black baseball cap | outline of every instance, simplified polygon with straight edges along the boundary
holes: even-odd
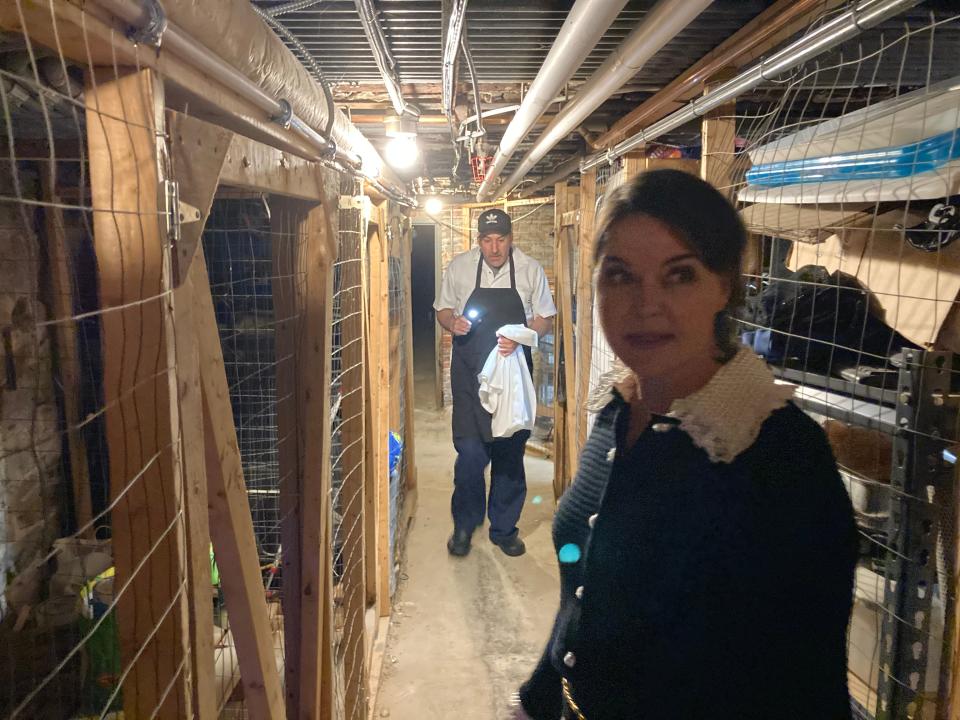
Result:
[[[480,237],[489,234],[495,233],[501,235],[506,235],[512,233],[512,223],[508,214],[502,210],[495,208],[491,208],[481,212],[478,221],[478,233]]]

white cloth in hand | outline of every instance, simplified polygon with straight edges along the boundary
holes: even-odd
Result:
[[[520,431],[533,429],[536,415],[536,392],[522,347],[518,347],[509,356],[503,357],[496,346],[492,350],[478,376],[480,401],[483,407],[492,414],[491,429],[493,437],[509,437]],[[505,337],[521,344],[536,347],[538,343],[538,333],[522,325],[512,324],[503,326],[497,331],[497,335]]]

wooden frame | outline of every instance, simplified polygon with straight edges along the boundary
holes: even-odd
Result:
[[[165,300],[172,281],[161,197],[163,147],[155,141],[163,133],[163,85],[152,70],[108,69],[88,74],[85,93],[95,248],[99,270],[103,358],[105,419],[111,482],[113,544],[122,667],[129,671],[123,682],[124,711],[128,717],[179,718],[189,714],[191,703],[184,670],[187,605],[182,583],[185,576],[182,529],[179,518],[182,479],[175,446],[179,424],[174,352],[169,305]]]

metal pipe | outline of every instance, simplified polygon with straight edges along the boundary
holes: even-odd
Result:
[[[550,150],[578,126],[614,92],[633,78],[646,62],[666,45],[704,10],[710,5],[711,0],[660,0],[647,14],[642,22],[604,62],[546,128],[501,188],[503,196],[509,193]],[[484,199],[489,199],[494,193],[488,187]]]
[[[290,129],[305,139],[318,152],[314,160],[336,162],[346,171],[363,177],[396,201],[413,206],[415,201],[396,188],[388,187],[377,178],[380,168],[364,168],[364,159],[351,150],[350,137],[334,132],[332,137],[326,138],[293,113],[288,103],[275,99],[261,89],[257,84],[202,45],[173,23],[168,23],[162,35],[163,48],[216,80],[261,110],[270,118],[278,120],[283,117]],[[96,0],[97,4],[132,26],[138,27],[147,20],[149,15],[137,0]]]
[[[503,134],[492,165],[478,191],[477,197],[480,202],[485,202],[493,196],[494,185],[515,151],[547,108],[587,57],[626,4],[626,0],[577,0],[567,17],[541,68],[521,103],[521,107]]]
[[[452,118],[453,112],[455,77],[455,66],[461,43],[461,36],[465,21],[467,0],[453,0],[444,46],[442,60],[441,97],[442,109],[447,118]]]
[[[770,80],[876,25],[922,2],[922,0],[863,0],[854,7],[840,14],[802,38],[787,46],[766,60],[760,62],[710,92],[606,151],[591,155],[580,164],[581,172],[611,161],[696,118],[754,88],[766,80]]]
[[[395,111],[399,115],[409,115],[415,117],[420,116],[420,109],[406,102],[402,95],[402,90],[396,67],[396,62],[392,55],[377,16],[377,12],[371,0],[355,0],[355,5],[375,62],[381,75]]]
[[[274,18],[287,13],[299,11],[320,3],[323,0],[294,0],[294,1],[270,8],[264,11],[269,16]]]
[[[471,82],[474,98],[474,102],[476,114],[475,117],[477,127],[476,132],[476,136],[481,138],[485,135],[485,131],[482,121],[483,116],[478,77],[470,50],[468,34],[465,26],[462,30],[461,41],[461,45]]]
[[[677,103],[687,101],[700,92],[704,82],[726,68],[733,66],[738,60],[749,53],[756,53],[776,35],[803,18],[813,10],[824,7],[824,0],[779,0],[715,49],[691,66],[664,88],[659,88],[654,95],[615,123],[612,128],[595,139],[594,146],[606,148],[624,139],[633,128],[659,119],[668,114]]]
[[[552,187],[556,183],[562,180],[578,170],[583,156],[575,156],[557,166],[546,176],[530,187],[524,189],[519,195],[520,199],[525,199],[542,190]]]

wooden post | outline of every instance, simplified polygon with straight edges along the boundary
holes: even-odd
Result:
[[[168,290],[171,286],[169,248],[160,199],[163,146],[156,141],[164,135],[163,86],[153,70],[95,70],[87,76],[85,96],[94,228],[94,244],[97,257],[102,327],[105,418],[109,460],[111,501],[117,502],[111,514],[116,586],[121,664],[129,673],[123,683],[124,710],[127,717],[182,718],[192,713],[183,656],[187,625],[181,508],[180,464],[176,446],[177,418],[175,361],[170,343]]]
[[[221,576],[221,583],[230,617],[247,707],[253,717],[280,720],[284,717],[284,697],[281,689],[252,520],[246,489],[219,335],[203,250],[198,247],[187,276],[192,287],[194,303],[194,325],[199,348],[203,403],[204,438],[211,534]]]
[[[49,299],[51,316],[59,321],[54,327],[54,342],[57,372],[62,389],[67,442],[70,459],[70,470],[76,528],[83,528],[92,521],[92,502],[86,444],[77,426],[81,422],[79,394],[82,378],[79,360],[76,323],[66,320],[74,316],[74,285],[71,275],[72,262],[70,244],[68,240],[56,182],[57,162],[52,162],[42,167],[41,184],[44,202],[44,232],[42,236],[45,243],[50,270],[49,277]],[[93,538],[93,528],[80,532],[80,538]]]
[[[705,115],[702,121],[702,144],[700,176],[719,190],[729,199],[733,197],[733,170],[735,158],[736,117],[736,102],[734,101],[716,108]],[[715,75],[704,88],[704,94],[709,93],[719,85],[736,75],[736,69],[729,68]]]
[[[338,212],[336,190],[331,198],[329,187],[325,188],[323,205],[314,206],[301,202],[275,199],[272,212],[275,315],[282,322],[277,326],[278,390],[278,415],[281,463],[282,520],[288,521],[282,540],[295,550],[289,556],[284,547],[284,573],[290,567],[295,582],[284,576],[286,650],[288,667],[292,656],[298,664],[286,673],[287,694],[289,718],[322,718],[332,714],[332,693],[322,691],[333,684],[332,650],[334,642],[332,607],[331,480],[330,392],[332,364],[333,270],[336,234],[330,220]]]
[[[401,248],[403,288],[404,296],[403,313],[406,374],[403,379],[405,392],[404,423],[405,432],[403,453],[406,459],[406,467],[405,488],[408,493],[415,490],[417,486],[417,474],[415,458],[415,425],[414,414],[415,402],[413,326],[412,313],[412,228],[407,218],[402,218],[401,223]],[[412,510],[411,496],[407,495],[408,511]]]
[[[172,178],[178,183],[180,199],[201,210],[201,220],[181,225],[181,245],[174,249],[175,276],[179,285],[174,291],[173,312],[178,374],[178,400],[180,407],[181,450],[183,459],[189,607],[193,701],[199,718],[214,718],[217,712],[211,572],[209,556],[210,536],[204,438],[202,389],[200,375],[200,361],[194,313],[194,289],[188,274],[207,219],[232,133],[184,115],[169,112],[167,116],[171,147]]]
[[[368,594],[369,574],[365,575],[365,567],[368,518],[365,482],[365,443],[369,442],[365,425],[365,341],[364,326],[365,304],[363,239],[361,235],[362,220],[360,206],[353,207],[360,199],[354,179],[345,177],[341,180],[339,225],[340,239],[338,264],[340,268],[340,335],[341,449],[341,483],[339,507],[335,508],[341,515],[340,547],[341,571],[339,599],[343,641],[346,717],[362,717],[366,701],[365,627],[364,620]]]
[[[390,369],[392,364],[390,354],[389,311],[389,250],[386,244],[384,232],[372,228],[368,238],[370,274],[369,294],[370,300],[369,314],[368,375],[370,379],[369,405],[372,433],[368,440],[372,449],[368,488],[374,488],[376,503],[376,521],[375,536],[367,538],[373,541],[377,556],[377,608],[380,618],[390,615],[390,594],[389,579],[392,563],[389,551],[389,459],[387,450],[390,414]]]
[[[575,415],[577,422],[577,444],[575,448],[569,448],[571,452],[578,455],[586,441],[587,433],[587,418],[585,408],[589,392],[593,326],[593,262],[595,211],[596,205],[596,170],[592,169],[582,173],[580,183],[580,218],[578,245],[576,344],[577,356],[576,370],[577,388]]]
[[[558,314],[555,320],[555,393],[559,398],[562,383],[564,402],[555,405],[555,495],[558,500],[575,475],[578,462],[577,444],[576,357],[572,313],[573,280],[570,265],[570,227],[563,224],[564,216],[572,206],[573,194],[565,183],[556,183],[554,191],[556,206],[555,235],[555,267]],[[564,368],[560,373],[562,357]]]
[[[647,159],[642,152],[631,152],[622,157],[623,167],[622,172],[624,184],[647,169]]]

